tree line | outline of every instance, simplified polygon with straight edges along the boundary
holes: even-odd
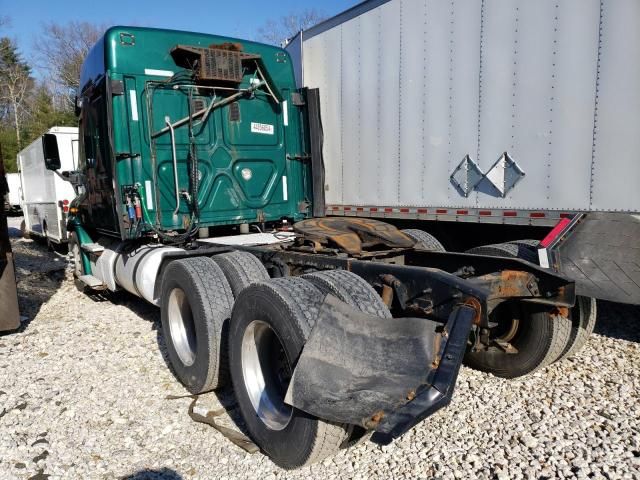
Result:
[[[75,97],[79,84],[81,66],[89,50],[106,30],[106,26],[73,21],[63,25],[52,23],[42,25],[41,32],[33,44],[33,58],[25,59],[20,45],[6,33],[11,20],[6,17],[0,17],[0,146],[8,173],[17,171],[16,159],[17,153],[53,126],[74,126],[78,124],[74,112]],[[268,20],[258,30],[257,41],[279,45],[302,29],[306,29],[322,20],[324,16],[313,8],[282,16],[275,20]]]
[[[77,124],[74,112],[75,93],[78,86],[81,65],[88,51],[102,33],[102,27],[83,22],[70,22],[64,26],[52,23],[43,25],[40,35],[35,40],[33,48],[34,54],[32,59],[25,59],[20,47],[15,40],[6,34],[9,19],[0,17],[0,143],[7,172],[17,172],[16,157],[18,152],[53,126],[73,126]]]

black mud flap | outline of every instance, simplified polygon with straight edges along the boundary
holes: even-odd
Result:
[[[640,304],[640,237],[640,216],[631,214],[595,212],[584,215],[568,233],[559,238],[558,246],[553,247],[556,251],[553,256],[552,266],[575,281],[577,294],[615,302],[634,304]]]
[[[450,401],[476,310],[464,304],[454,308],[446,325],[421,318],[405,318],[385,319],[360,313],[329,294],[320,311],[318,319],[298,361],[285,398],[286,403],[313,415],[327,420],[358,425],[385,434],[378,439],[384,442],[399,436]]]

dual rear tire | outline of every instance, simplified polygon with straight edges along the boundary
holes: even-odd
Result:
[[[162,292],[162,325],[169,359],[176,376],[191,393],[199,393],[221,387],[229,372],[239,409],[250,436],[275,463],[284,468],[297,468],[323,459],[339,450],[365,440],[369,432],[354,426],[324,421],[288,405],[284,399],[293,370],[312,329],[326,294],[331,293],[355,308],[387,318],[392,315],[374,290],[360,277],[345,271],[319,272],[302,277],[270,278],[259,260],[246,252],[233,252],[211,258],[199,257],[171,261],[163,275]]]
[[[234,306],[229,337],[231,376],[237,401],[248,430],[255,441],[280,467],[291,469],[317,462],[343,449],[369,439],[370,432],[356,426],[325,421],[285,404],[284,399],[291,375],[304,346],[313,328],[326,294],[331,294],[358,310],[385,318],[391,318],[390,312],[372,287],[361,278],[347,271],[336,270],[312,273],[299,277],[288,277],[252,284],[240,293]]]
[[[197,394],[223,386],[227,378],[227,356],[226,339],[233,302],[232,290],[222,270],[213,260],[207,257],[194,257],[172,261],[164,271],[162,286],[161,321],[168,357],[176,377],[191,393]]]

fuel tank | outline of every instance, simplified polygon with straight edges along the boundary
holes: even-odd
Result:
[[[159,300],[156,296],[156,284],[160,267],[164,258],[168,255],[184,252],[179,248],[161,245],[147,245],[132,249],[123,249],[119,242],[115,247],[107,248],[96,263],[95,275],[102,277],[101,280],[113,290],[120,287],[135,295],[140,297],[155,305],[159,305]]]

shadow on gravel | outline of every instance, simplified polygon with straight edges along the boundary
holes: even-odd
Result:
[[[129,309],[141,318],[153,324],[152,329],[156,331],[156,339],[158,348],[167,367],[175,376],[170,360],[167,353],[166,346],[161,326],[160,309],[133,295],[127,292],[121,291],[106,294],[104,300],[123,306]],[[236,400],[229,379],[229,385],[217,390],[210,392],[205,392],[202,394],[215,394],[219,402],[242,435],[249,438],[249,434],[237,406]],[[127,478],[166,478],[149,476],[150,477],[124,477]],[[222,434],[229,439],[228,434],[215,427]],[[175,382],[180,382],[177,378]]]
[[[118,291],[120,292],[110,293],[105,298],[115,304],[123,306],[127,308],[144,320],[153,324],[152,329],[156,331],[156,341],[164,362],[169,370],[174,373],[166,350],[166,345],[162,333],[160,315],[160,309],[133,295],[125,291]]]
[[[605,336],[637,343],[640,343],[640,306],[616,303],[598,300],[598,315],[594,333]]]
[[[154,470],[146,469],[121,478],[121,480],[153,480],[151,479],[160,480],[181,480],[183,477],[179,474],[173,470],[168,468],[163,468],[158,470]]]

